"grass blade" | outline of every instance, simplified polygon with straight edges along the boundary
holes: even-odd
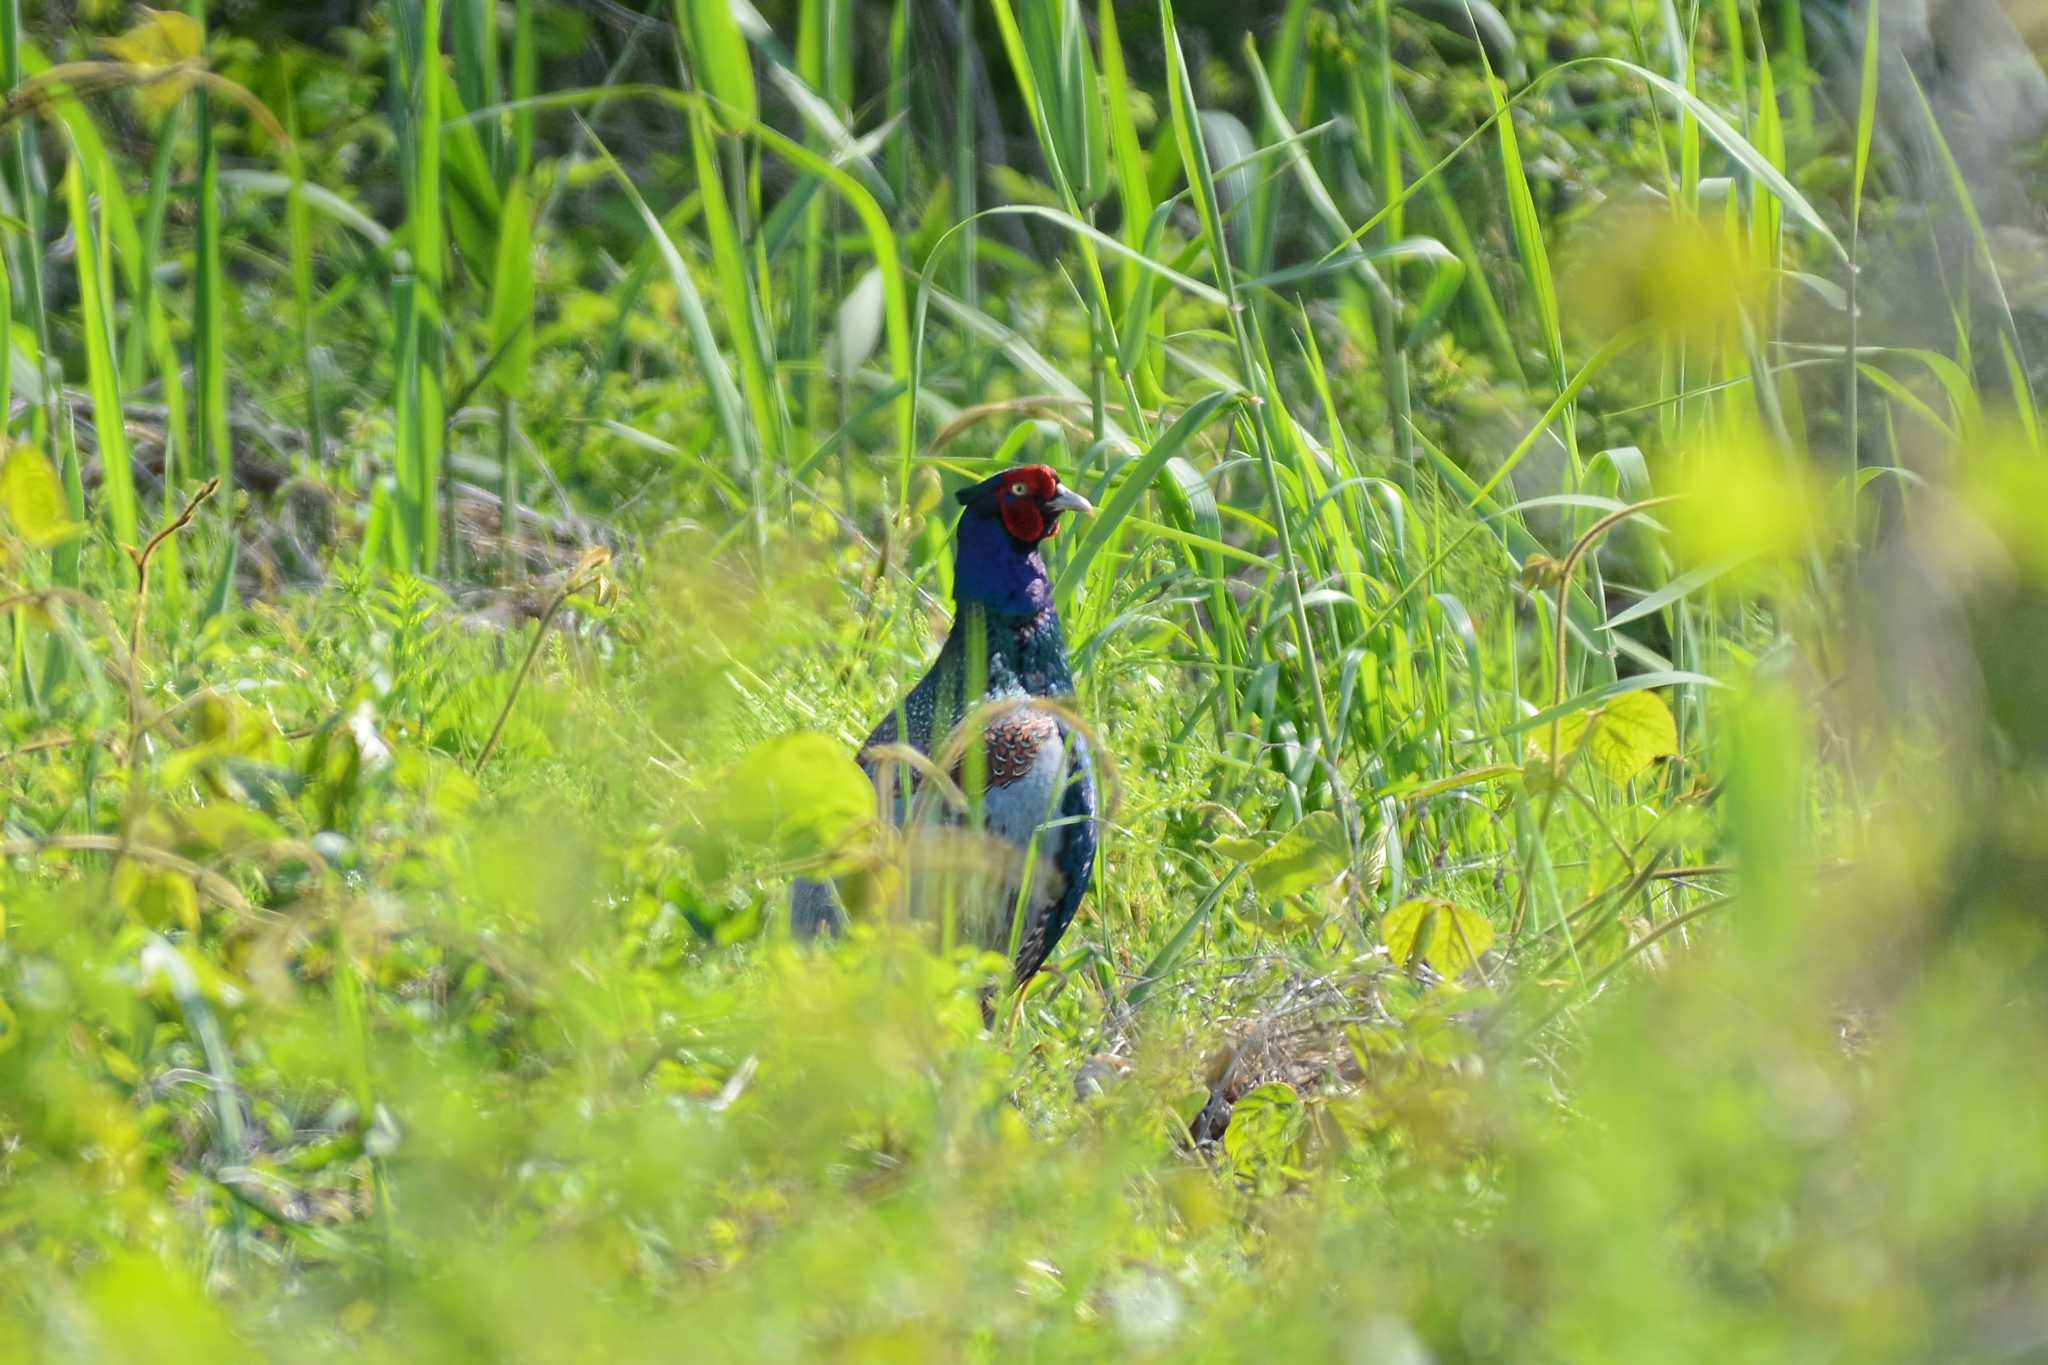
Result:
[[[1211,423],[1227,404],[1235,401],[1234,395],[1218,392],[1203,396],[1188,407],[1139,459],[1127,466],[1116,489],[1089,524],[1088,533],[1069,558],[1055,584],[1055,599],[1064,602],[1071,598],[1097,556],[1118,537],[1138,501],[1186,444]]]
[[[102,490],[113,535],[120,545],[137,545],[139,518],[119,375],[112,342],[111,301],[105,296],[109,282],[103,258],[105,246],[90,207],[84,166],[75,156],[67,166],[62,186],[70,212],[87,366],[102,473]]]

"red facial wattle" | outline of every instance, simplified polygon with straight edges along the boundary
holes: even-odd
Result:
[[[1057,533],[1057,522],[1048,523],[1048,519],[1034,497],[1005,497],[1000,506],[1000,514],[1005,527],[1014,538],[1027,543],[1035,543]]]

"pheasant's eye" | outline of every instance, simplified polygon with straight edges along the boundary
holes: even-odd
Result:
[[[1027,496],[1030,490],[1026,483],[1019,481],[1012,484],[1009,490],[1013,496],[1022,497]]]

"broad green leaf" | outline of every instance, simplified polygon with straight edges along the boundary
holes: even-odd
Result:
[[[145,73],[162,72],[190,62],[195,68],[202,50],[204,33],[200,23],[186,13],[139,8],[143,20],[122,34],[105,40],[99,45],[112,59]],[[134,87],[138,99],[150,110],[160,115],[175,106],[194,82],[191,74],[181,73],[168,78],[148,80]]]
[[[1860,218],[1876,120],[1881,48],[1879,39],[1881,6],[1869,3],[1866,7],[1866,30],[1864,36],[1850,207],[1852,227]]]
[[[23,444],[13,445],[0,468],[0,503],[18,536],[33,547],[45,548],[69,542],[82,534],[84,527],[70,518],[68,504],[60,478],[48,459],[36,448]]]
[[[534,289],[531,256],[531,231],[526,191],[522,180],[515,176],[501,204],[494,276],[490,331],[492,352],[496,362],[490,377],[499,391],[515,397],[524,396],[528,389],[533,349]]]
[[[1228,280],[1230,273],[1221,209],[1196,102],[1193,80],[1180,45],[1170,0],[1160,0],[1160,19],[1166,58],[1166,79],[1173,141],[1193,196],[1206,245],[1219,280]]]
[[[458,82],[444,69],[439,85],[444,117],[440,159],[441,193],[449,234],[463,257],[481,267],[483,262],[494,259],[502,211],[501,190],[478,126],[467,121]]]
[[[1386,914],[1381,924],[1382,939],[1393,962],[1404,965],[1423,960],[1446,979],[1455,979],[1473,966],[1494,942],[1494,928],[1483,915],[1439,897],[1420,897],[1405,902]]]
[[[1077,0],[1030,0],[1021,6],[1021,21],[1006,1],[997,6],[998,24],[1026,99],[1035,104],[1034,127],[1056,178],[1079,204],[1094,203],[1108,190],[1109,148],[1102,90]]]
[[[104,40],[100,46],[119,62],[141,67],[169,66],[199,56],[203,40],[203,32],[199,23],[187,13],[138,7],[142,20],[122,34]]]
[[[1520,769],[1510,764],[1492,764],[1430,780],[1412,779],[1393,784],[1374,793],[1375,797],[1392,797],[1411,803],[1424,801],[1451,792],[1481,785],[1517,775]]]
[[[1240,1169],[1248,1172],[1293,1167],[1306,1119],[1306,1108],[1299,1094],[1285,1082],[1272,1082],[1255,1088],[1235,1102],[1224,1138],[1225,1152]]]
[[[178,928],[196,934],[200,925],[200,906],[196,889],[188,877],[164,871],[130,860],[119,864],[113,880],[113,894],[116,903],[137,916],[143,923],[154,929]]]
[[[729,0],[676,0],[677,21],[687,39],[695,78],[700,88],[712,97],[723,126],[735,131],[747,128],[758,120],[758,101],[750,53]]]
[[[1067,30],[1064,36],[1062,85],[1077,89],[1080,106],[1080,144],[1085,150],[1085,164],[1074,185],[1083,202],[1091,204],[1104,198],[1110,183],[1110,151],[1104,92],[1077,1],[1069,5]]]
[[[875,794],[867,776],[841,743],[821,734],[799,733],[765,741],[747,753],[720,788],[716,813],[729,833],[742,841],[767,847],[777,857],[790,861],[826,858],[842,850],[875,815]]]
[[[1560,402],[1569,390],[1562,327],[1562,318],[1542,222],[1536,207],[1505,86],[1490,75],[1485,85],[1493,98],[1503,179],[1513,240],[1520,256],[1531,299],[1531,310],[1540,329],[1554,382],[1561,389]]]
[[[908,296],[904,282],[899,241],[882,206],[858,180],[842,168],[768,126],[759,125],[752,134],[768,149],[834,188],[861,223],[882,278],[885,326],[891,378],[901,386],[889,400],[896,416],[900,489],[908,492],[910,467],[916,448],[914,357]]]
[[[1656,692],[1645,690],[1620,695],[1589,716],[1578,718],[1589,731],[1581,738],[1592,766],[1619,785],[1625,785],[1658,759],[1678,754],[1676,723],[1668,706]]]
[[[1134,248],[1142,247],[1147,222],[1153,207],[1146,180],[1145,160],[1132,112],[1131,92],[1113,0],[1099,0],[1097,25],[1102,58],[1102,77],[1107,129],[1122,206],[1122,229],[1127,243]],[[1136,281],[1133,276],[1126,278],[1126,293]]]
[[[1247,837],[1231,837],[1227,836],[1211,841],[1210,848],[1223,857],[1246,863],[1254,862],[1266,851],[1267,845],[1258,839]]]
[[[1275,899],[1297,895],[1334,880],[1348,865],[1350,848],[1341,822],[1333,812],[1319,811],[1307,815],[1293,830],[1268,847],[1250,839],[1223,839],[1213,845],[1218,851],[1247,863],[1254,889],[1264,898]]]
[[[249,854],[286,838],[284,830],[273,820],[259,810],[231,801],[214,801],[191,810],[179,812],[176,818],[189,838],[204,846],[208,851],[239,856]]]
[[[93,212],[94,190],[102,207],[121,199],[105,156],[88,162],[75,157],[66,168],[63,185],[75,248],[73,273],[78,285],[80,325],[95,426],[99,435],[102,478],[100,500],[107,509],[110,528],[118,544],[131,545],[138,542],[139,511],[124,415],[123,389],[112,334],[111,277],[102,267],[112,246],[108,214]]]

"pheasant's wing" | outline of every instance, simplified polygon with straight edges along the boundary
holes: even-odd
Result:
[[[1048,828],[1061,836],[1053,861],[1062,878],[1060,894],[1023,936],[1016,965],[1016,979],[1021,983],[1036,974],[1075,917],[1081,901],[1092,881],[1098,846],[1097,793],[1092,755],[1085,739],[1070,732],[1071,753],[1057,815]]]
[[[890,762],[884,751],[899,745],[929,756],[932,750],[941,694],[950,680],[958,690],[958,679],[951,678],[944,654],[900,702],[882,717],[860,749],[860,762],[877,788],[888,796],[890,818],[899,825],[904,823],[922,777],[908,762]],[[949,702],[955,712],[961,708],[956,697]]]

